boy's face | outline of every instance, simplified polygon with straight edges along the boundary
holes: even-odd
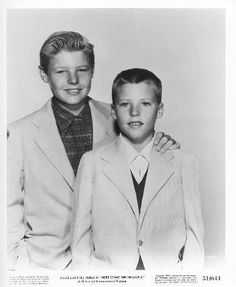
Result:
[[[117,123],[122,133],[137,149],[141,150],[146,144],[150,142],[153,136],[156,119],[161,117],[163,112],[163,104],[158,104],[156,96],[156,86],[142,82],[138,84],[125,84],[118,88],[117,92],[117,96],[114,104],[112,108],[112,114],[113,118],[117,120]]]
[[[71,52],[67,51],[61,51],[50,59],[47,75],[43,70],[40,69],[40,74],[43,81],[49,84],[52,92],[54,96],[60,100],[62,104],[69,105],[78,105],[83,101],[90,91],[93,72],[91,68],[86,54],[82,51],[75,51]]]

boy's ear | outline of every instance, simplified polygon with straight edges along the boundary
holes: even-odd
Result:
[[[42,80],[46,83],[48,83],[48,76],[47,75],[41,66],[38,66],[39,73]]]
[[[164,110],[164,104],[162,103],[160,103],[158,109],[157,115],[157,119],[161,118],[163,116]]]
[[[114,120],[116,120],[117,119],[116,114],[115,107],[114,109],[114,104],[111,104],[111,115]]]

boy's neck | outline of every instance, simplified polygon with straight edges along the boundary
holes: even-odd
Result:
[[[140,142],[134,142],[129,139],[123,134],[121,133],[122,136],[128,143],[130,145],[138,152],[140,152],[152,141],[154,137],[154,133],[145,139],[144,141]]]

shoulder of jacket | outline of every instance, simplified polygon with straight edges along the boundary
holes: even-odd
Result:
[[[105,108],[110,109],[111,105],[111,104],[103,102],[104,101],[99,101],[92,98],[89,98],[89,102],[90,100],[93,104],[98,105]]]
[[[91,104],[93,106],[102,113],[106,113],[105,114],[109,113],[110,116],[111,108],[111,104],[106,103],[101,101],[96,100],[92,98],[89,98],[89,103],[91,108]]]
[[[39,109],[19,119],[12,122],[7,125],[7,132],[8,138],[11,133],[16,133],[27,132],[32,126],[32,122],[33,122],[35,118],[42,116],[45,112],[45,108],[47,107],[48,103],[48,102]]]
[[[101,158],[105,153],[106,155],[106,150],[109,149],[110,145],[112,145],[114,140],[112,141],[107,143],[101,146],[99,146],[94,148],[90,151],[86,152],[83,156],[86,160],[90,160],[98,158]]]
[[[31,122],[31,121],[33,118],[36,112],[34,112],[30,114],[13,122],[9,124],[8,123],[8,128],[10,129],[14,129],[22,127],[26,125],[27,125],[27,123]]]
[[[48,100],[42,107],[35,111],[23,117],[8,124],[8,127],[11,128],[17,128],[29,124],[27,123],[31,123],[34,118],[39,116],[44,113],[45,113],[45,111],[49,105],[49,101],[51,100]]]
[[[8,138],[11,134],[20,134],[29,131],[33,117],[34,117],[35,112],[33,113],[28,115],[24,117],[9,124],[8,123],[7,130],[7,134]]]
[[[174,156],[176,161],[177,161],[183,166],[189,166],[193,164],[195,165],[199,163],[198,162],[195,156],[192,154],[188,152],[181,150],[173,150],[172,152]]]

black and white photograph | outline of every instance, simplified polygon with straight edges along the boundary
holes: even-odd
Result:
[[[43,284],[47,286],[82,286],[86,283],[95,286],[153,286],[157,284],[186,283],[201,286],[211,283],[221,287],[226,257],[226,179],[225,169],[226,39],[226,10],[222,8],[77,8],[59,9],[55,8],[7,9],[6,16],[6,127],[7,141],[6,164],[7,170],[6,193],[6,267],[9,286]],[[38,281],[30,281],[26,274],[40,274]],[[58,274],[56,284],[51,278]],[[24,281],[18,281],[20,275],[25,276]]]

